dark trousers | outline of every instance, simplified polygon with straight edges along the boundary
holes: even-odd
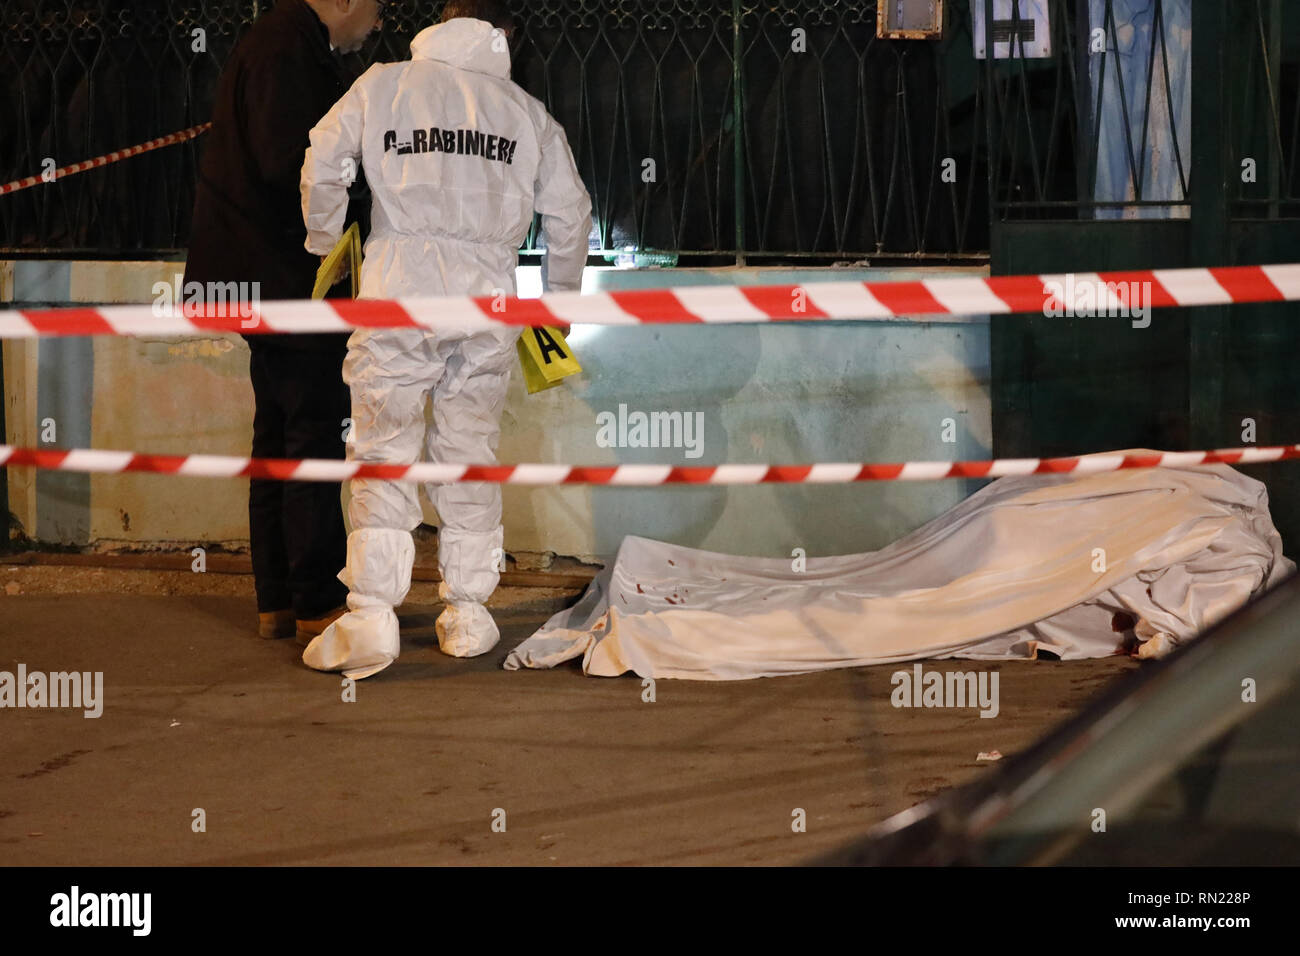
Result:
[[[252,560],[259,613],[292,608],[297,619],[315,619],[344,604],[348,591],[336,576],[346,563],[346,533],[340,501],[340,484],[250,480],[249,509]],[[344,421],[350,414],[350,393],[342,378],[342,363],[346,353],[346,336],[341,336],[338,348],[296,349],[258,342],[251,344],[250,372],[255,398],[252,456],[271,458],[345,458]]]

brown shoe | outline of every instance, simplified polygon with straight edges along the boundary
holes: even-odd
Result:
[[[297,619],[296,624],[296,643],[300,646],[306,647],[314,637],[318,636],[331,624],[347,612],[348,608],[344,605],[317,619],[307,620]]]
[[[272,612],[259,612],[259,621],[258,632],[260,637],[264,639],[280,639],[295,636],[295,622],[293,609],[286,609]]]

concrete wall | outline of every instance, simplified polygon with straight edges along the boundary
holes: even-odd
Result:
[[[684,464],[979,458],[991,447],[987,318],[960,321],[614,329],[576,326],[572,338],[585,374],[562,387],[528,397],[516,375],[503,421],[500,460],[576,463],[650,462]],[[609,558],[625,534],[641,534],[717,551],[778,556],[801,546],[811,555],[874,550],[947,509],[973,490],[969,482],[688,489],[506,488],[506,544],[512,552],[552,552],[589,559]],[[247,380],[248,349],[236,335],[161,339],[113,338],[5,342],[4,349],[5,410],[9,443],[40,446],[42,419],[55,419],[58,446],[174,453],[248,454],[253,399]],[[28,534],[46,542],[105,548],[247,542],[246,482],[142,475],[89,476],[23,471],[10,473],[10,507]],[[154,281],[170,281],[180,263],[17,262],[0,264],[0,300],[7,303],[148,302]],[[912,278],[918,270],[650,270],[590,269],[586,291],[681,285]],[[688,459],[684,449],[604,448],[597,443],[597,414],[627,410],[699,413],[703,420],[701,455]],[[537,288],[536,270],[521,270],[520,291]],[[945,418],[954,420],[955,442],[943,441]]]

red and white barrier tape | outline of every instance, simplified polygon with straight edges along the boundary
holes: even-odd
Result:
[[[213,332],[280,333],[346,332],[360,328],[484,329],[499,326],[633,325],[679,323],[753,323],[775,321],[843,321],[1015,313],[1060,314],[1068,306],[1056,293],[1089,286],[1102,292],[1098,310],[1125,305],[1137,282],[1142,308],[1154,308],[1300,300],[1300,264],[983,278],[967,277],[887,282],[836,281],[800,285],[706,286],[583,295],[570,291],[530,299],[462,296],[381,300],[264,301],[242,312],[236,304],[182,305],[174,309],[143,305],[0,311],[0,337],[187,335]],[[1118,292],[1105,293],[1109,282]]]
[[[1036,474],[1091,474],[1138,468],[1188,466],[1216,463],[1236,465],[1300,458],[1300,445],[1185,452],[1119,453],[1043,459],[1006,459],[948,462],[922,461],[890,464],[826,463],[795,465],[737,464],[710,466],[677,466],[650,464],[575,466],[556,464],[480,465],[432,464],[388,465],[314,459],[259,459],[204,455],[173,456],[84,449],[68,450],[42,450],[0,445],[0,466],[97,473],[160,473],[204,477],[241,477],[333,483],[355,478],[437,483],[486,482],[527,486],[572,485],[651,486],[672,484],[739,485],[770,483],[805,483],[836,484],[870,481],[924,481],[954,478],[984,478]]]
[[[119,150],[55,170],[52,179],[46,179],[44,175],[39,174],[0,185],[0,195],[6,194],[54,182],[69,176],[107,165],[151,151],[180,143],[195,138],[208,130],[213,125],[209,122],[158,138],[154,139],[142,144]]]

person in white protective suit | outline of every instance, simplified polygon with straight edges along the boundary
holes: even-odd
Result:
[[[577,171],[564,131],[539,102],[510,80],[512,21],[502,0],[450,0],[441,22],[414,37],[410,62],[374,65],[312,130],[300,184],[310,252],[328,254],[344,231],[348,185],[359,161],[373,194],[372,223],[360,279],[361,298],[514,294],[517,252],[537,211],[545,234],[544,289],[578,291],[589,245],[591,201]],[[359,330],[349,340],[343,376],[351,391],[353,425],[347,444],[349,461],[408,465],[421,459],[454,464],[493,463],[518,330],[504,326],[487,331]],[[413,530],[422,518],[415,484],[355,479],[351,484],[347,562],[339,577],[349,589],[348,611],[308,645],[302,658],[308,666],[360,679],[383,669],[399,655],[396,611],[409,590],[414,556]],[[500,487],[494,483],[425,485],[439,516],[440,595],[445,606],[435,625],[441,651],[460,658],[481,655],[496,646],[500,632],[484,604],[496,587],[503,546]],[[432,403],[432,424],[426,428],[425,400]]]

